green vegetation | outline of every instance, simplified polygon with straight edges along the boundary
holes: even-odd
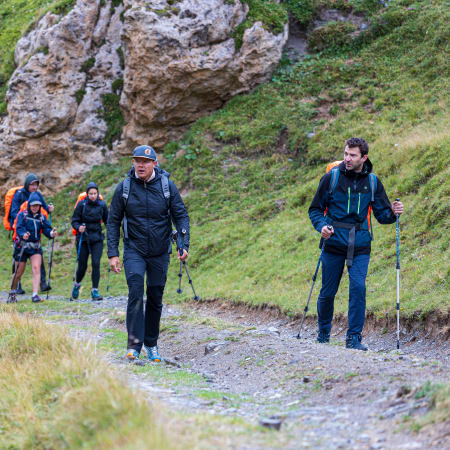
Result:
[[[103,109],[99,110],[100,115],[105,121],[107,125],[107,132],[104,139],[105,144],[111,149],[113,142],[121,136],[122,130],[125,123],[119,104],[120,102],[120,95],[112,93],[102,95]]]
[[[147,404],[144,400],[132,394],[116,376],[110,373],[93,349],[81,348],[68,338],[64,330],[46,325],[40,320],[3,312],[0,312],[0,324],[2,331],[0,338],[0,414],[2,418],[0,426],[0,447],[5,448],[144,448],[143,443],[150,448],[174,448],[166,437],[161,418]]]
[[[3,0],[0,3],[0,115],[6,114],[6,109],[5,96],[7,88],[7,84],[15,68],[14,57],[14,52],[16,43],[21,36],[32,27],[37,20],[49,11],[59,14],[67,14],[75,3],[75,0],[29,0],[25,1],[21,0]]]
[[[426,399],[430,407],[428,413],[420,417],[408,416],[404,420],[410,423],[410,427],[413,431],[418,432],[427,425],[441,423],[448,420],[448,413],[450,406],[450,383],[440,384],[434,384],[428,381],[416,391],[414,397],[416,399]]]
[[[192,222],[191,275],[201,298],[222,298],[238,303],[275,306],[289,314],[299,314],[307,297],[313,271],[317,261],[319,236],[312,228],[307,214],[308,206],[328,162],[341,158],[345,140],[351,136],[364,136],[370,144],[370,159],[390,198],[400,197],[407,207],[401,219],[401,316],[422,319],[432,311],[448,311],[449,235],[441,231],[447,227],[449,186],[448,82],[447,74],[448,48],[447,6],[437,1],[392,0],[384,10],[365,6],[372,25],[354,44],[309,56],[295,64],[284,58],[271,81],[248,94],[232,98],[224,108],[194,124],[184,138],[166,146],[164,167],[179,187],[189,193],[185,198]],[[115,186],[124,176],[130,165],[129,157],[115,163],[93,168],[76,183],[52,198],[57,207],[53,220],[65,234],[57,239],[65,245],[55,252],[54,293],[69,295],[75,254],[68,225],[76,197],[90,180],[97,180],[105,200],[110,201]],[[378,316],[395,313],[395,226],[375,224],[372,257],[368,278],[367,301],[368,311]],[[123,124],[116,93],[106,96],[111,143]],[[183,279],[183,295],[176,295],[177,263],[170,268],[165,300],[176,301],[192,298],[187,279]],[[336,299],[336,311],[341,314],[347,310],[348,283],[345,275]],[[127,290],[123,274],[111,276],[111,294],[122,294]],[[10,266],[6,260],[1,267],[3,288],[7,290]],[[106,263],[104,259],[101,284],[103,291],[106,285]],[[2,238],[0,249],[9,254],[10,244]],[[83,287],[89,288],[89,277]]]
[[[275,34],[282,32],[284,27],[288,20],[287,12],[285,7],[274,0],[239,0],[243,3],[245,3],[249,6],[249,11],[244,21],[236,27],[233,36],[235,39],[235,45],[238,50],[241,47],[243,42],[243,37],[245,30],[252,27],[255,22],[261,21],[265,29]]]
[[[86,90],[84,89],[80,89],[75,92],[75,98],[77,102],[78,106],[81,103],[86,93]]]
[[[310,50],[317,51],[321,51],[327,49],[336,50],[345,46],[351,43],[351,39],[350,34],[355,30],[355,26],[346,22],[331,22],[326,25],[313,31],[310,35],[308,41]]]
[[[80,69],[80,72],[84,72],[87,74],[89,73],[90,69],[94,67],[96,59],[94,58],[96,57],[90,57],[83,63]]]

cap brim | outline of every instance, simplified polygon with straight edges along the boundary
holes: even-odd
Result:
[[[153,161],[155,161],[157,160],[149,156],[132,156],[133,160],[135,158],[140,158],[149,159]]]
[[[37,205],[42,206],[42,203],[40,202],[34,202],[29,204],[31,205],[29,206],[32,206]]]

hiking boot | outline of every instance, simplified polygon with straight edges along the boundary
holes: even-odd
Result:
[[[139,352],[134,349],[128,349],[126,355],[126,359],[129,361],[134,361],[138,359],[139,359]]]
[[[158,346],[149,347],[145,346],[144,347],[147,353],[147,357],[149,361],[157,362],[161,362],[162,359],[160,355],[158,350]]]
[[[368,350],[368,348],[361,344],[362,339],[361,335],[351,335],[346,337],[346,348],[359,350],[366,351]]]
[[[317,339],[318,344],[319,343],[329,343],[330,341],[330,334],[325,332],[319,331]]]
[[[93,288],[91,292],[91,296],[93,301],[98,301],[103,300],[103,298],[99,293],[98,289]]]
[[[49,283],[45,282],[46,281],[40,283],[40,292],[46,292],[51,290],[52,289],[50,285]]]
[[[6,303],[17,303],[16,292],[17,291],[11,290],[8,295],[8,298]]]
[[[26,293],[23,289],[20,282],[19,281],[17,288],[15,292],[18,295],[22,295]]]
[[[32,302],[35,303],[43,302],[43,299],[40,298],[39,295],[38,296],[37,294],[32,297]]]
[[[82,285],[75,283],[74,282],[73,288],[71,294],[71,298],[77,300],[79,296],[80,286]]]

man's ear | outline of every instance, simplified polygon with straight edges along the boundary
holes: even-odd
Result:
[[[367,160],[368,156],[368,154],[366,154],[360,159],[364,162]]]

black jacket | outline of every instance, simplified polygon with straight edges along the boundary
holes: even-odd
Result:
[[[104,201],[97,199],[94,203],[86,197],[86,198],[78,203],[72,217],[72,227],[78,231],[79,227],[84,223],[86,226],[86,231],[82,239],[88,238],[89,242],[97,242],[103,240],[104,236],[102,232],[101,221],[106,225],[108,218],[108,208]],[[77,240],[78,238],[80,233],[77,233]]]
[[[367,159],[360,174],[346,170],[343,161],[338,168],[340,172],[338,182],[331,197],[329,191],[331,179],[331,172],[324,175],[321,180],[314,198],[309,209],[309,216],[314,227],[319,233],[325,225],[332,225],[334,221],[361,224],[361,229],[356,232],[355,247],[354,255],[371,253],[371,237],[367,218],[369,205],[372,206],[375,217],[379,223],[384,224],[395,223],[396,217],[391,210],[391,206],[383,185],[378,178],[374,195],[374,203],[371,202],[371,191],[369,175],[372,171],[372,163]],[[349,230],[335,227],[334,233],[325,243],[325,250],[332,253],[346,254],[347,250]]]
[[[155,168],[155,177],[147,183],[136,177],[134,167],[128,173],[131,181],[128,200],[123,199],[123,182],[119,183],[115,191],[110,207],[107,230],[108,257],[120,256],[118,248],[120,236],[120,227],[125,214],[127,218],[127,225],[128,239],[124,239],[124,244],[131,247],[143,256],[157,256],[171,251],[170,238],[172,227],[171,222],[172,220],[179,232],[184,228],[186,232],[184,247],[189,250],[189,218],[186,208],[174,183],[169,180],[170,199],[168,211],[167,202],[164,196],[161,180],[163,173],[168,177],[168,173],[159,168]]]

